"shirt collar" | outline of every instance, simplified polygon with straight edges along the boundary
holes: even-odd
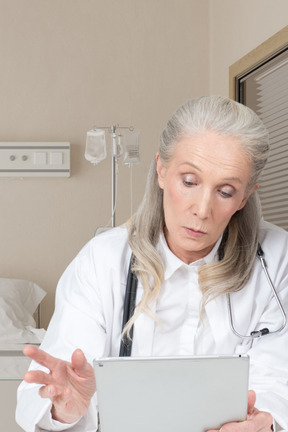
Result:
[[[163,232],[162,232],[159,239],[158,250],[163,260],[165,268],[165,274],[164,276],[165,280],[169,279],[175,271],[179,269],[182,266],[191,267],[195,267],[197,268],[205,264],[208,264],[217,261],[217,252],[220,245],[222,238],[222,234],[211,251],[204,257],[190,264],[189,265],[185,263],[172,252],[168,246]]]

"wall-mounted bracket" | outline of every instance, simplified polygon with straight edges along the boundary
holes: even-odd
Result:
[[[0,177],[70,177],[70,142],[0,142]]]

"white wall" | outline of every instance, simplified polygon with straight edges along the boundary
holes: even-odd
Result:
[[[72,148],[72,170],[70,179],[0,179],[1,210],[0,214],[1,240],[0,254],[1,276],[32,279],[49,292],[43,303],[43,325],[47,325],[54,307],[54,294],[57,281],[67,265],[80,249],[93,235],[96,228],[106,223],[111,216],[110,157],[95,168],[84,159],[86,131],[96,125],[133,125],[141,130],[141,164],[134,168],[135,209],[143,193],[148,167],[157,147],[158,137],[166,121],[174,109],[188,98],[209,92],[209,0],[72,0],[0,0],[0,96],[0,141],[70,141]],[[129,169],[120,165],[116,224],[122,223],[130,216]]]
[[[228,96],[229,92],[229,68],[230,66],[287,25],[288,9],[288,0],[210,0],[210,54],[211,58],[210,69],[210,94],[220,94]]]

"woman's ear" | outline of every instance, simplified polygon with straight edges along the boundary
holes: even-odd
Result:
[[[259,184],[257,184],[252,188],[250,189],[248,194],[244,197],[238,209],[238,211],[242,209],[246,204],[250,196],[259,188]]]
[[[166,169],[160,160],[159,153],[157,153],[156,156],[156,168],[158,175],[158,183],[160,188],[163,189],[164,187],[164,181],[165,173]]]

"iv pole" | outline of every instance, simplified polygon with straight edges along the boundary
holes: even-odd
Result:
[[[111,128],[112,144],[112,156],[111,163],[112,161],[111,171],[112,175],[111,180],[111,185],[112,201],[111,203],[112,207],[111,222],[111,226],[115,228],[115,220],[116,192],[116,167],[118,151],[116,137],[117,139],[116,130],[117,126],[113,125]]]
[[[133,126],[127,127],[129,126],[121,126],[117,125],[98,127],[96,128],[103,129],[108,129],[111,134],[111,151],[112,155],[111,164],[111,196],[112,200],[111,204],[112,206],[111,223],[111,227],[115,227],[115,217],[116,197],[116,166],[118,158],[121,156],[122,152],[121,144],[117,142],[117,138],[116,129],[128,129],[131,131],[135,130]],[[121,136],[119,133],[118,137],[120,138]]]

